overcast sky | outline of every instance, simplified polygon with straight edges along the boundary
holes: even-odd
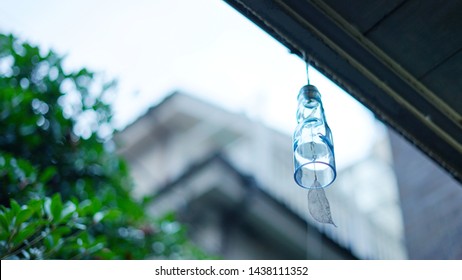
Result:
[[[65,66],[70,69],[85,67],[119,80],[118,96],[115,102],[115,119],[119,128],[131,122],[174,90],[180,90],[233,111],[243,113],[290,135],[295,127],[296,97],[300,88],[306,83],[305,65],[299,58],[288,53],[287,49],[222,1],[218,0],[129,0],[112,1],[106,0],[91,1],[87,0],[16,0],[0,2],[0,32],[12,32],[20,38],[67,56]],[[376,134],[382,131],[369,111],[317,72],[310,70],[310,80],[321,92],[328,121],[333,133],[338,167],[346,166],[367,153]]]

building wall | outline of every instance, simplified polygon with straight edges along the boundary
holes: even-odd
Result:
[[[389,131],[394,161],[394,166],[399,185],[399,191],[405,229],[405,240],[409,258],[414,259],[462,259],[462,186],[445,171],[416,148],[394,132]]]

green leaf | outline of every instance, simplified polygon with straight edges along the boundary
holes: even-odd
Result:
[[[37,212],[41,210],[43,204],[43,200],[39,199],[34,199],[30,201],[29,201],[28,205],[27,203],[28,208],[34,211],[35,212]]]
[[[76,223],[75,222],[74,227],[80,230],[84,230],[88,227],[84,224],[80,223]]]
[[[5,214],[6,213],[0,213],[0,225],[3,229],[5,232],[9,232],[9,222]]]
[[[106,214],[106,212],[105,211],[101,211],[96,213],[93,215],[93,221],[94,223],[98,223],[103,219],[105,218]]]
[[[53,220],[58,221],[60,220],[62,214],[63,206],[60,194],[57,194],[53,195],[50,206],[50,209]]]
[[[12,212],[13,215],[15,216],[20,212],[21,208],[19,204],[14,200],[11,200],[10,204]]]
[[[105,221],[114,221],[120,217],[124,214],[119,210],[115,209],[111,209],[111,210],[106,211],[104,218]]]
[[[70,201],[68,201],[65,205],[62,211],[61,216],[61,221],[62,221],[66,222],[75,212],[76,214],[76,207],[74,203]]]
[[[43,183],[47,183],[57,172],[57,169],[53,166],[49,166],[42,172],[39,178],[39,181]]]
[[[88,248],[86,253],[90,255],[94,254],[104,248],[104,244],[102,243],[98,243],[93,246],[89,248]]]
[[[52,219],[51,204],[51,199],[49,197],[45,197],[43,207],[45,214],[49,217],[47,218]]]
[[[34,223],[27,226],[20,231],[16,235],[13,239],[13,243],[16,247],[17,246],[23,242],[25,240],[30,237],[36,232],[37,228],[37,224],[35,223]]]
[[[85,216],[89,214],[93,213],[93,206],[91,201],[87,199],[79,203],[78,211],[81,216]]]
[[[53,233],[53,235],[63,236],[69,234],[71,231],[70,227],[66,226],[60,226],[60,227],[56,229]]]
[[[24,259],[29,260],[30,260],[30,255],[26,250],[22,250],[21,252],[24,256]]]
[[[54,247],[55,247],[54,239],[53,239],[52,235],[48,235],[44,238],[43,243],[44,244],[46,248],[51,249]]]
[[[15,226],[17,227],[23,223],[24,222],[28,220],[34,213],[34,212],[32,209],[26,208],[24,209],[23,209],[18,213],[16,217]]]

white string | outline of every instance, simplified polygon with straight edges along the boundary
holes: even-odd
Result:
[[[309,70],[309,62],[307,61],[305,61],[306,65],[307,82],[308,85],[310,85]]]
[[[305,52],[303,52],[302,57],[303,55],[303,59],[306,64],[306,70],[307,80],[307,84],[310,85],[309,70],[309,63],[308,58]]]

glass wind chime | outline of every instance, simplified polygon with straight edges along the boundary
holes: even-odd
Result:
[[[302,87],[298,95],[298,106],[296,115],[298,124],[294,133],[293,140],[294,162],[294,178],[296,183],[303,188],[309,189],[308,196],[308,207],[313,218],[319,222],[334,224],[331,217],[330,208],[328,201],[325,195],[324,188],[333,183],[336,177],[336,172],[333,142],[331,131],[327,123],[322,102],[320,93],[315,86],[310,84],[308,73],[309,66],[308,61],[306,69],[308,80],[308,84]]]

